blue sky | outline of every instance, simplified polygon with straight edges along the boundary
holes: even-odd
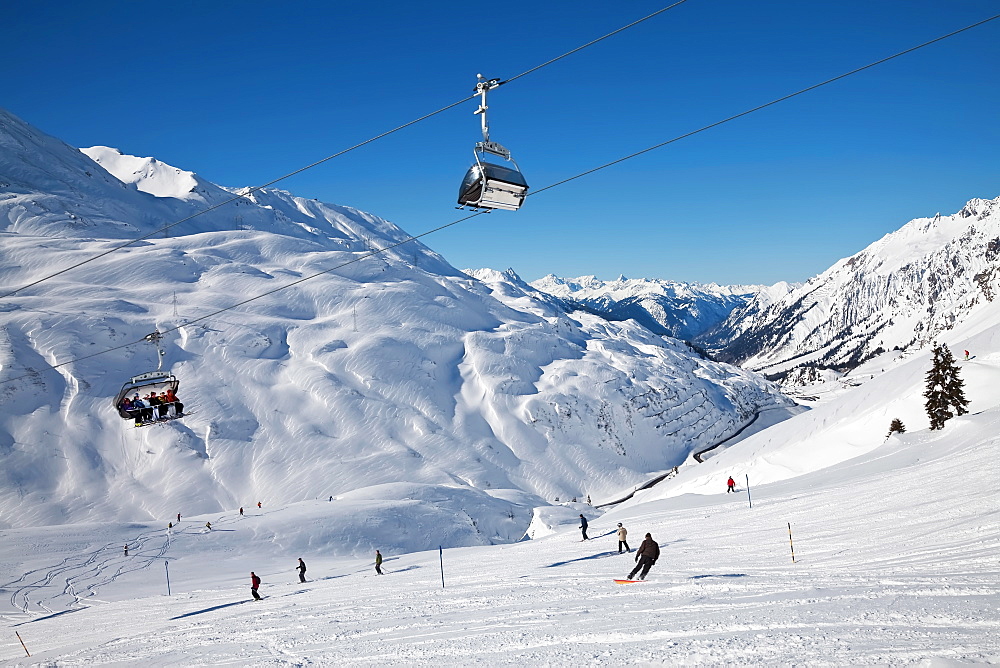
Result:
[[[240,3],[32,2],[13,0],[0,23],[0,60],[5,63],[1,106],[74,146],[109,145],[135,155],[152,156],[226,186],[258,185],[470,95],[478,74],[507,79],[671,3],[666,2],[336,2]],[[955,212],[970,198],[1000,196],[1000,24],[998,20],[860,74],[530,198],[519,212],[493,212],[423,239],[458,268],[512,268],[529,281],[544,274],[649,277],[720,283],[767,283],[804,280],[916,217]],[[993,0],[846,0],[839,2],[689,0],[676,8],[492,92],[490,98],[492,138],[511,149],[532,187],[536,189],[811,85],[1000,12]],[[416,235],[460,217],[453,204],[480,132],[472,101],[278,184],[298,195],[370,210]]]

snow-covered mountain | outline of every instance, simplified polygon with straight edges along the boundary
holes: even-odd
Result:
[[[935,340],[948,340],[953,327],[968,320],[1000,295],[1000,198],[991,200],[973,199],[954,215],[915,219],[776,300],[756,300],[733,312],[723,324],[702,336],[699,342],[713,350],[717,358],[780,377],[799,367],[850,369],[888,350],[913,351],[922,349]]]
[[[514,540],[526,529],[534,508],[558,497],[608,499],[737,432],[764,409],[791,405],[776,387],[755,374],[699,358],[685,345],[655,335],[639,325],[564,311],[558,301],[532,289],[513,274],[465,275],[418,241],[372,256],[372,252],[409,238],[398,226],[370,214],[269,189],[245,196],[150,158],[136,158],[102,146],[81,152],[5,113],[0,116],[0,286],[15,295],[0,300],[0,454],[0,528],[105,520],[158,520],[249,505],[261,499],[270,505],[343,495],[381,505],[387,522],[434,521],[454,545]],[[176,374],[189,416],[139,430],[116,414],[111,401],[125,379],[156,367],[156,352],[141,339],[155,330],[165,332],[165,368]],[[21,286],[180,220],[168,230],[30,287]],[[369,549],[361,528],[342,549]],[[235,196],[236,201],[192,217]]]
[[[657,279],[631,279],[621,276],[613,281],[602,281],[593,276],[585,276],[571,279],[563,278],[550,274],[531,283],[532,287],[565,300],[570,308],[584,310],[618,321],[632,319],[642,324],[655,333],[689,341],[720,324],[736,309],[744,306],[760,293],[771,294],[775,288],[760,286],[721,286],[714,284],[696,284]]]

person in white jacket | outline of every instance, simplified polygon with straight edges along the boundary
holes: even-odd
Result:
[[[622,523],[618,523],[617,535],[618,541],[618,550],[619,554],[622,553],[623,545],[627,552],[632,552],[627,542],[627,529],[623,527]]]

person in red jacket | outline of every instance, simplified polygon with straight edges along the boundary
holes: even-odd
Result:
[[[251,571],[250,573],[251,577],[251,592],[255,600],[261,600],[261,597],[258,592],[258,589],[261,583],[260,579],[255,573]]]
[[[727,493],[731,492],[735,492],[735,483],[734,479],[730,476],[728,479],[727,484]]]

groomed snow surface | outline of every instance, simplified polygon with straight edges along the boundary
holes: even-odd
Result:
[[[386,522],[370,501],[322,500],[188,518],[172,531],[148,524],[78,525],[5,531],[0,545],[5,634],[0,639],[0,661],[5,665],[611,665],[624,663],[778,665],[914,664],[944,666],[1000,662],[1000,500],[995,487],[1000,411],[993,407],[948,422],[943,432],[911,431],[833,467],[751,489],[752,509],[741,475],[736,495],[724,493],[725,477],[718,478],[718,492],[635,501],[603,515],[582,503],[549,510],[542,519],[555,530],[545,537],[502,546],[445,549],[443,589],[438,551],[385,553],[384,576],[375,575],[371,561],[333,557],[322,526],[369,525],[369,534],[398,545],[403,536],[422,543],[434,525]],[[661,557],[644,584],[617,585],[633,564],[630,554],[619,555],[613,529],[623,521],[634,550],[648,530],[660,544]],[[250,601],[249,571],[262,576],[264,601]],[[577,526],[580,511],[590,517],[590,541],[582,542]],[[308,563],[308,583],[297,584],[296,558]],[[682,468],[677,485],[711,463]],[[714,459],[731,458],[765,431]],[[26,658],[15,630],[33,655]],[[789,523],[796,553],[792,563]],[[812,419],[809,412],[788,422]],[[172,595],[165,593],[168,569]]]

